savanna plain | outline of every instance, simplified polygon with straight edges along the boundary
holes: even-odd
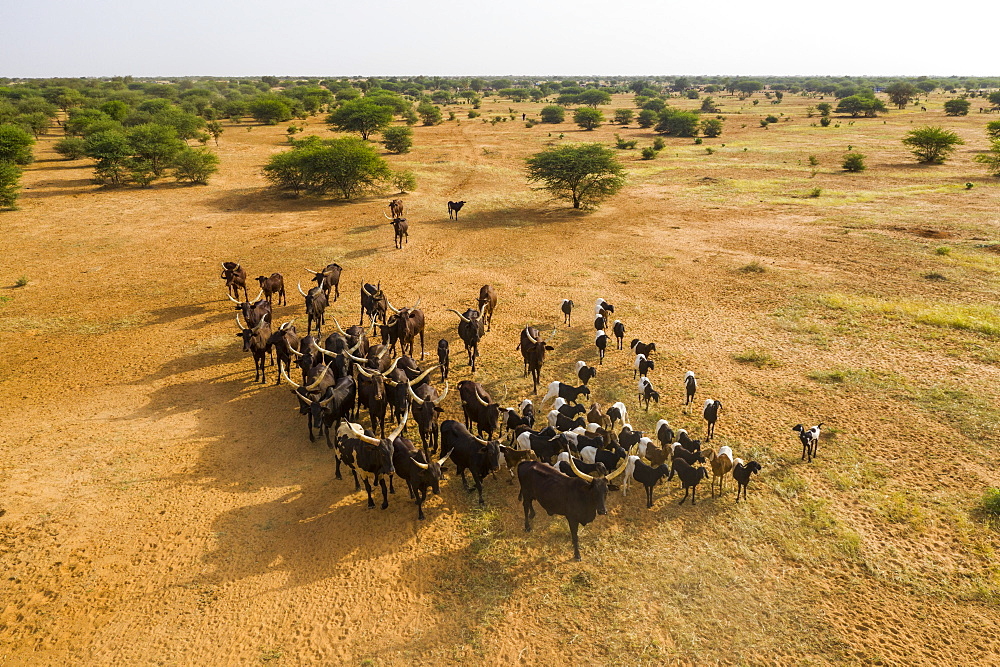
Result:
[[[724,134],[700,143],[673,137],[653,161],[622,149],[628,185],[594,211],[575,211],[525,182],[524,158],[550,146],[586,140],[613,145],[615,133],[648,146],[657,135],[635,125],[583,131],[573,124],[524,126],[544,105],[486,98],[482,118],[468,119],[462,104],[456,120],[414,129],[414,149],[386,159],[416,174],[418,187],[404,196],[410,242],[397,251],[383,213],[392,193],[343,202],[275,193],[260,173],[269,156],[287,149],[286,126],[227,125],[216,149],[222,165],[208,185],[110,189],[93,185],[90,160],[64,160],[51,149],[59,130],[39,138],[17,210],[0,214],[0,490],[0,664],[193,664],[1000,664],[1000,538],[979,500],[1000,482],[996,456],[1000,418],[1000,184],[970,158],[986,148],[984,125],[996,115],[944,116],[945,93],[877,118],[838,118],[827,128],[806,115],[816,99],[787,94],[779,108],[721,95]],[[290,305],[275,308],[275,322],[305,318],[295,283],[332,260],[344,266],[340,298],[329,310],[344,326],[358,322],[360,282],[379,282],[396,306],[420,300],[428,321],[428,364],[440,337],[452,341],[452,386],[443,417],[462,420],[454,383],[471,377],[449,308],[470,308],[484,283],[498,288],[499,304],[475,377],[508,406],[533,395],[515,347],[524,324],[557,329],[542,380],[574,381],[575,360],[597,364],[590,307],[599,296],[614,304],[631,337],[657,342],[652,380],[663,398],[646,412],[637,404],[629,351],[610,350],[592,385],[598,402],[625,401],[634,426],[649,431],[660,418],[702,437],[701,411],[683,412],[683,373],[693,369],[701,380],[698,397],[723,401],[715,442],[764,467],[738,505],[732,480],[714,499],[703,482],[697,505],[681,505],[677,483],[658,485],[649,511],[641,489],[609,494],[608,515],[581,529],[582,562],[574,562],[565,520],[540,513],[526,534],[516,488],[503,469],[486,481],[484,507],[452,475],[426,504],[422,523],[401,484],[386,510],[366,510],[365,494],[333,476],[333,455],[321,439],[311,444],[287,385],[253,383],[252,359],[242,352],[218,265],[239,260],[251,276],[283,273]],[[944,125],[966,141],[945,165],[919,165],[899,141],[910,128]],[[825,423],[817,459],[807,464],[792,425]],[[865,153],[868,171],[847,174],[839,166],[848,148]],[[302,122],[306,135],[334,136],[318,116]],[[572,327],[562,326],[562,298],[578,303]],[[459,221],[448,220],[446,201],[467,200]],[[616,95],[609,108],[631,107],[631,97]],[[779,121],[762,128],[759,117],[779,111]]]

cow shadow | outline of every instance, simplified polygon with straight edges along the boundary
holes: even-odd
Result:
[[[579,216],[580,212],[573,213],[563,209],[535,207],[510,207],[485,211],[471,211],[461,214],[459,220],[452,220],[446,217],[419,222],[423,224],[460,229],[477,229],[520,228],[529,227],[540,222],[559,222],[573,219]]]

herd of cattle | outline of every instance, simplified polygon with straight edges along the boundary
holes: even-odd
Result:
[[[349,467],[358,491],[363,480],[370,508],[374,508],[373,485],[380,486],[385,510],[395,475],[405,480],[421,520],[428,489],[437,494],[447,460],[451,459],[467,491],[476,491],[481,505],[483,480],[504,465],[518,478],[526,531],[531,529],[535,500],[549,513],[567,517],[577,561],[580,557],[577,529],[605,513],[607,491],[621,488],[624,496],[632,480],[645,487],[647,509],[653,506],[653,489],[658,482],[678,477],[684,492],[681,505],[690,497],[693,505],[698,482],[711,476],[712,496],[730,474],[737,481],[737,502],[761,464],[736,458],[728,445],[712,449],[660,419],[651,438],[630,426],[626,406],[619,401],[605,410],[597,403],[586,406],[597,370],[581,361],[576,364],[579,386],[552,381],[538,407],[552,401],[552,408],[544,415],[545,427],[536,430],[535,404],[526,398],[517,408],[503,408],[482,384],[468,379],[456,383],[465,423],[450,419],[437,423],[449,392],[450,346],[446,338],[438,341],[437,364],[423,369],[425,316],[418,304],[396,309],[378,283],[360,285],[360,322],[345,329],[333,316],[334,331],[323,337],[328,305],[338,299],[342,267],[334,262],[319,270],[308,270],[315,285],[304,291],[307,331],[304,337],[291,320],[272,328],[272,305],[286,303],[283,276],[257,276],[260,292],[252,302],[248,297],[246,272],[239,262],[224,262],[222,276],[234,304],[243,349],[255,359],[255,381],[265,382],[269,356],[277,385],[284,379],[292,388],[312,441],[320,434],[334,451],[336,479],[341,479],[341,463]],[[490,329],[499,294],[487,284],[480,291],[475,309],[448,310],[458,316],[457,331],[467,353],[470,372],[475,373],[480,341]],[[525,325],[516,348],[537,393],[551,335]],[[633,339],[629,348],[636,354],[634,369],[640,406],[660,399],[647,373],[655,368],[655,344]],[[614,307],[600,298],[595,305],[595,345],[602,364],[608,340],[605,330]],[[712,438],[722,405],[718,400],[706,400],[702,412],[707,424],[706,442]],[[798,425],[804,456],[814,457],[821,424],[808,430]],[[698,383],[693,372],[684,377],[685,406],[693,405]],[[617,349],[623,349],[625,325],[618,319],[611,325]],[[403,435],[409,418],[416,422],[420,447]],[[570,325],[574,302],[563,299],[564,324]],[[436,370],[445,386],[440,392],[429,381]],[[369,428],[358,423],[362,408],[368,412]],[[414,354],[417,336],[422,347],[419,358]],[[386,434],[386,416],[395,426]]]

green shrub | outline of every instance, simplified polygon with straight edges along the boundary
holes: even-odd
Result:
[[[473,119],[478,117],[482,114],[479,112],[474,110],[470,110],[468,113],[468,118]]]
[[[85,148],[86,140],[80,137],[66,137],[56,142],[54,146],[54,150],[68,160],[80,159],[86,155]]]
[[[0,208],[15,208],[20,188],[20,179],[22,171],[17,165],[10,162],[0,162]]]
[[[826,116],[822,116],[820,119],[820,125],[823,127],[827,127],[831,124],[831,120],[830,117]]]
[[[672,109],[664,109],[659,116],[659,121],[654,129],[658,133],[681,137],[694,137],[699,132],[700,117],[695,113],[679,111]]]
[[[25,275],[20,275],[15,283],[15,287],[23,287],[27,285],[29,281]]]
[[[655,158],[659,151],[652,147],[644,147],[641,151],[642,159],[646,160],[650,160]]]
[[[390,183],[397,189],[399,193],[405,193],[416,189],[417,185],[415,174],[410,170],[404,170],[402,171],[394,171],[390,177]]]
[[[614,123],[618,125],[627,125],[632,122],[635,113],[630,109],[616,109],[614,116]]]
[[[991,140],[991,146],[987,153],[976,155],[973,159],[977,162],[985,164],[988,172],[995,176],[1000,176],[1000,138]],[[972,183],[966,183],[967,189],[971,189]]]
[[[665,141],[662,137],[657,137],[653,139],[652,147],[655,151],[659,151],[664,149],[666,145]]]
[[[390,153],[400,154],[409,152],[413,144],[413,130],[407,126],[391,126],[384,129],[382,133],[382,142]]]
[[[952,249],[948,246],[938,246],[935,250],[935,254],[942,256],[946,256],[950,255]]]
[[[921,163],[934,164],[942,164],[958,146],[965,143],[956,133],[946,130],[941,127],[926,126],[909,131],[902,141],[904,145],[908,146]]]
[[[986,131],[988,138],[993,139],[1000,139],[1000,120],[988,122],[986,126]]]
[[[1000,488],[990,487],[984,494],[980,500],[979,505],[979,509],[991,519],[996,519],[1000,518]]]
[[[717,118],[708,118],[701,121],[701,132],[706,137],[717,137],[721,135],[723,127],[723,121]]]
[[[173,173],[177,181],[195,184],[207,184],[210,176],[218,171],[219,157],[207,149],[199,149],[187,147],[177,154],[174,159]]]
[[[603,123],[604,119],[603,113],[594,107],[581,107],[574,112],[573,120],[577,125],[586,130],[592,130],[598,127]]]
[[[29,164],[33,161],[32,147],[35,142],[34,137],[20,126],[12,124],[1,124],[0,129],[0,162],[9,162],[21,166]]]
[[[865,157],[863,154],[856,152],[850,152],[845,155],[842,164],[843,169],[848,172],[857,173],[865,170],[866,166],[864,162]]]
[[[779,118],[773,115],[768,115],[764,118],[767,122],[767,123],[771,124],[779,122]]]
[[[627,140],[623,139],[617,134],[615,134],[616,144],[616,148],[619,149],[626,150],[635,149],[637,145],[637,140]]]
[[[418,105],[416,111],[425,126],[430,126],[438,124],[442,122],[442,114],[440,108],[429,102],[423,102]]]
[[[735,361],[753,365],[759,368],[777,367],[779,364],[771,355],[763,351],[754,349],[750,349],[739,353],[733,354],[732,357]]]
[[[658,114],[655,110],[643,109],[637,116],[638,125],[642,128],[649,128],[656,124],[658,118]]]
[[[944,109],[947,115],[962,116],[967,115],[971,106],[969,100],[962,98],[958,98],[954,99],[948,100],[944,103]]]
[[[810,155],[808,158],[809,165],[814,167],[819,165],[819,162],[815,155]]]
[[[561,106],[555,105],[550,105],[543,108],[540,113],[541,122],[543,123],[556,124],[564,122],[565,115],[565,111]]]

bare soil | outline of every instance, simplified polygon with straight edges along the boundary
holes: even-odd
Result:
[[[722,97],[725,133],[700,145],[674,137],[654,161],[623,150],[630,185],[595,211],[578,213],[527,187],[522,158],[553,143],[655,137],[647,129],[485,122],[455,105],[460,120],[416,129],[415,149],[390,161],[417,174],[419,189],[405,196],[410,242],[398,252],[382,213],[390,195],[349,202],[289,198],[267,189],[259,168],[285,146],[285,128],[227,125],[220,141],[221,172],[204,188],[158,183],[149,190],[94,187],[88,160],[64,162],[51,150],[56,134],[40,139],[18,210],[0,214],[0,347],[0,646],[1,664],[689,664],[1000,664],[998,535],[976,505],[987,487],[998,486],[1000,351],[996,337],[870,306],[917,301],[937,307],[995,307],[1000,269],[1000,188],[969,158],[985,148],[985,113],[950,119],[940,110],[946,95],[879,119],[837,119],[838,127],[820,128],[804,109],[817,101],[787,95],[780,106]],[[637,405],[629,351],[610,351],[593,385],[598,402],[626,401],[636,427],[650,429],[660,417],[701,436],[704,420],[682,411],[684,371],[694,370],[701,382],[698,398],[723,400],[717,440],[765,466],[743,503],[735,504],[732,483],[714,500],[702,484],[697,505],[680,505],[677,484],[657,487],[654,508],[647,511],[641,490],[609,497],[609,514],[581,530],[582,563],[574,563],[565,520],[539,512],[533,532],[524,534],[517,491],[504,470],[486,482],[485,509],[449,478],[420,521],[402,489],[387,510],[371,510],[349,480],[334,480],[332,454],[322,441],[312,444],[286,385],[256,384],[218,274],[224,260],[239,260],[253,276],[283,272],[291,305],[276,309],[276,320],[305,319],[295,283],[333,259],[345,266],[341,298],[331,309],[342,324],[358,321],[358,284],[379,281],[397,306],[420,298],[428,319],[427,352],[444,336],[453,342],[452,384],[470,376],[448,308],[468,308],[484,283],[496,285],[501,302],[476,377],[509,406],[533,394],[514,346],[525,323],[559,329],[542,379],[571,381],[574,361],[596,362],[590,307],[598,296],[614,304],[631,337],[658,343],[653,381],[664,398],[647,413]],[[953,127],[968,143],[943,166],[917,166],[898,139],[922,123]],[[825,422],[818,459],[806,464],[792,425]],[[540,104],[485,103],[482,117],[537,112]],[[838,164],[849,147],[867,154],[868,172],[848,175]],[[561,326],[561,298],[578,303],[572,328]],[[468,201],[457,223],[447,218],[448,199]],[[789,118],[762,130],[757,118],[779,111]],[[316,117],[306,122],[307,133],[331,134]],[[444,417],[462,419],[453,391]],[[761,363],[738,362],[750,350]]]

